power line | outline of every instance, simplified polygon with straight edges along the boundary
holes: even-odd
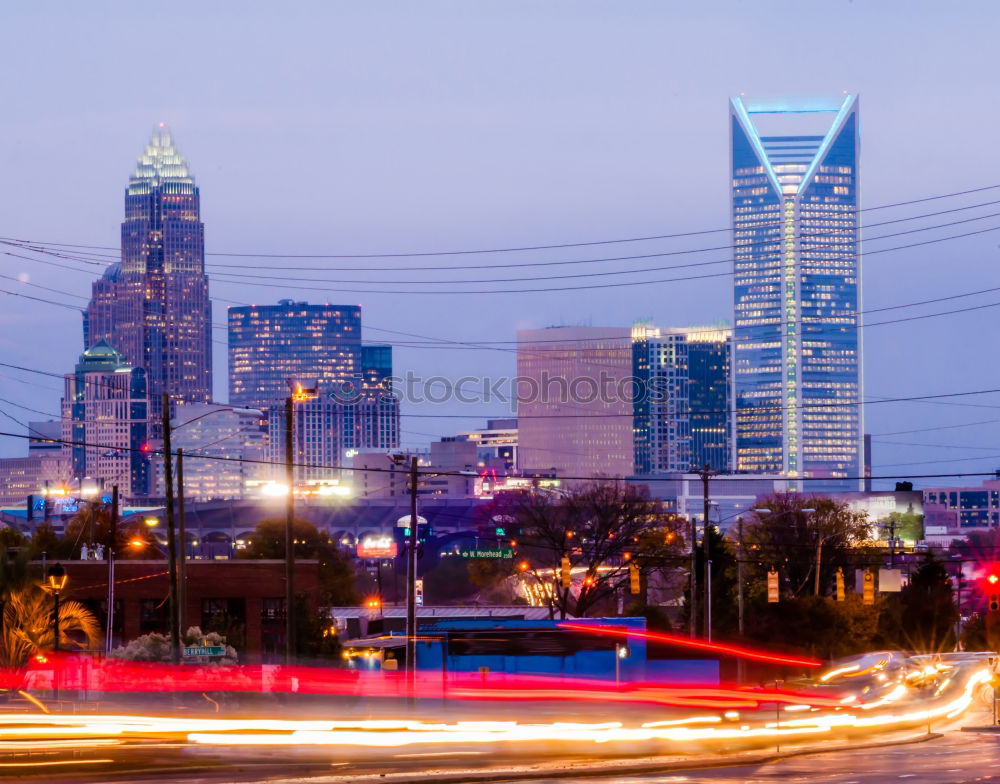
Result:
[[[740,481],[757,482],[766,481],[843,482],[867,480],[877,481],[895,479],[926,479],[995,476],[995,472],[964,472],[915,475],[910,474],[867,476],[820,477],[767,475],[725,475],[725,482]],[[392,467],[383,468],[307,463],[293,463],[294,467],[344,471],[405,474]],[[285,466],[286,462],[215,455],[205,455],[185,451],[186,458],[276,466]],[[639,484],[656,480],[654,476],[646,477],[638,476],[625,478],[599,475],[584,476],[559,476],[562,480],[624,482]],[[46,439],[64,445],[117,450],[121,452],[138,452],[149,456],[149,453],[137,448],[65,439]],[[467,472],[435,469],[418,470],[418,475],[431,477],[450,476],[470,477]],[[0,431],[0,436],[28,439],[27,435]]]
[[[507,253],[595,246],[652,241],[731,232],[733,228],[729,226],[723,228],[709,229],[603,240],[503,247],[433,251],[351,254],[295,254],[273,253],[208,252],[206,256],[250,258],[261,258],[364,259],[470,255],[494,253]],[[985,186],[926,197],[857,209],[857,213],[870,212],[984,192],[1000,188],[1000,184]],[[118,247],[108,246],[49,242],[45,244],[60,247],[118,251]],[[0,237],[0,240],[16,242],[30,242],[10,237]]]

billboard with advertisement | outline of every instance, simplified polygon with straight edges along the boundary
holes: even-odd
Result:
[[[357,545],[357,557],[373,559],[390,558],[395,557],[398,551],[396,542],[390,534],[367,534],[361,539]]]

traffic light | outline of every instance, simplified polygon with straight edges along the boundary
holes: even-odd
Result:
[[[563,556],[561,560],[561,587],[565,589],[570,588],[572,583],[571,572],[571,565],[570,560],[567,556]]]
[[[839,602],[845,601],[846,596],[845,593],[845,585],[844,576],[842,568],[838,568],[835,576],[836,578],[835,600]]]
[[[993,612],[1000,611],[1000,596],[994,594],[989,597],[989,610]]]
[[[629,567],[630,593],[634,595],[640,594],[641,590],[641,584],[640,571],[638,565],[630,562]]]
[[[774,570],[770,570],[767,575],[767,601],[770,603],[777,603],[779,600],[779,581],[778,572]]]
[[[863,576],[863,605],[874,605],[874,575],[869,569],[865,569]]]

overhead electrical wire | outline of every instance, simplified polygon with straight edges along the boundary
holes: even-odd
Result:
[[[249,258],[318,258],[343,259],[398,258],[469,255],[496,253],[508,253],[596,246],[662,240],[710,234],[733,232],[731,225],[723,228],[709,229],[603,240],[518,246],[434,251],[351,254],[296,254],[274,253],[207,252],[206,256]],[[857,209],[858,213],[877,211],[1000,189],[1000,183],[980,187]],[[45,244],[60,247],[118,251],[118,247],[110,246],[49,242]],[[25,241],[12,237],[0,237],[0,239],[18,242]],[[773,224],[780,225],[780,221]]]
[[[995,472],[963,472],[916,475],[908,474],[891,475],[834,477],[837,481],[907,479],[912,480],[921,479],[994,476]],[[184,458],[286,467],[286,461],[271,461],[251,458],[201,454],[185,451]],[[294,468],[312,468],[369,473],[401,473],[393,467],[356,467],[337,464],[293,463]],[[138,448],[60,438],[46,440],[52,443],[59,443],[64,445],[106,449],[150,455],[147,451]],[[585,476],[564,476],[559,479],[575,481],[596,481],[624,482],[632,481],[621,477],[609,477],[601,475]],[[468,477],[468,472],[418,468],[417,476],[455,476]],[[770,475],[766,478],[788,481],[819,482],[829,482],[831,477],[779,476]],[[737,481],[761,482],[762,476],[752,474],[742,475],[725,476],[726,482]],[[0,431],[0,437],[27,439],[32,437],[24,434]]]

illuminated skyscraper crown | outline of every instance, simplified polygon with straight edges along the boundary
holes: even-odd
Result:
[[[129,183],[128,194],[147,192],[151,188],[169,182],[194,186],[194,180],[189,171],[188,164],[174,144],[170,130],[161,123],[153,130],[150,140],[138,161]]]

